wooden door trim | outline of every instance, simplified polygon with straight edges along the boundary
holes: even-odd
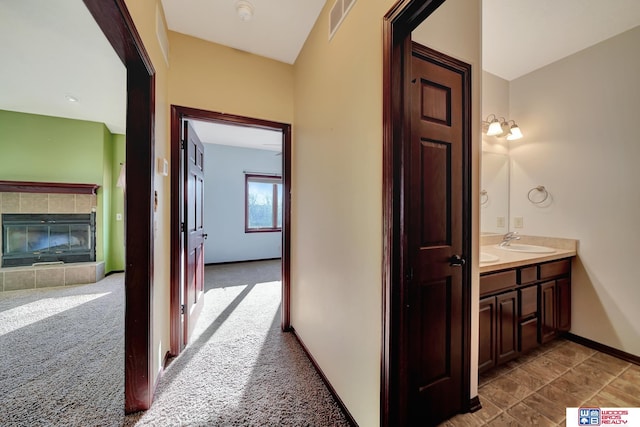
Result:
[[[404,68],[405,57],[411,54],[411,32],[446,0],[399,0],[384,17],[383,22],[383,251],[382,280],[383,286],[381,370],[381,426],[403,425],[407,414],[407,402],[405,378],[407,366],[402,361],[405,344],[401,328],[402,321],[403,291],[406,285],[405,276],[408,258],[407,236],[404,227],[405,180],[404,159],[407,150],[404,143],[410,133],[409,106],[405,99],[409,79]],[[463,410],[469,410],[470,397],[470,289],[466,289],[462,308],[465,315],[463,321],[463,397]],[[463,211],[463,253],[469,254],[471,249],[471,172],[471,154],[466,143],[463,155],[463,163],[465,192],[463,199],[467,205]],[[465,103],[464,136],[467,142],[471,141],[470,69],[464,83],[466,95]],[[463,286],[470,286],[470,267],[465,276]]]
[[[83,0],[86,6],[127,69],[126,159],[136,167],[127,168],[126,175],[127,186],[125,212],[127,224],[126,230],[125,311],[125,413],[149,409],[153,398],[152,316],[153,298],[153,222],[154,178],[155,71],[126,6],[124,0]]]
[[[290,245],[291,211],[290,195],[291,191],[291,125],[284,123],[199,109],[175,105],[171,105],[171,206],[171,283],[170,304],[171,320],[170,324],[171,334],[170,344],[172,355],[177,355],[181,352],[180,299],[181,273],[180,252],[180,207],[183,202],[179,197],[181,193],[182,179],[180,172],[180,161],[176,161],[181,156],[180,137],[180,121],[185,118],[220,123],[233,124],[264,129],[281,131],[283,136],[283,168],[282,172],[283,188],[283,194],[288,195],[284,201],[282,255],[282,310],[281,327],[283,331],[291,330],[290,319]]]

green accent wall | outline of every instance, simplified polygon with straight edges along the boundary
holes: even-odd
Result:
[[[112,187],[111,194],[111,204],[110,247],[110,251],[111,271],[123,271],[125,267],[124,214],[124,189],[117,187],[117,183],[123,163],[125,163],[126,141],[125,135],[115,134],[112,137],[112,144],[111,183]],[[117,214],[121,215],[122,220],[117,220]]]
[[[115,144],[124,144],[124,135],[112,135],[104,124],[100,123],[0,110],[0,180],[15,181],[79,183],[98,184],[96,216],[96,259],[105,261],[105,271],[124,270],[124,246],[119,250],[112,248],[113,242],[125,238],[112,236],[118,231],[113,210],[114,204],[124,203],[121,188],[114,197],[115,184],[113,174],[117,162]]]

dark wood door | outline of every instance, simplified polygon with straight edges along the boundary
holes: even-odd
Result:
[[[184,300],[183,304],[184,322],[183,345],[187,345],[191,336],[204,303],[204,241],[206,237],[203,226],[204,176],[204,147],[190,123],[184,122],[184,132],[185,154],[184,158],[185,184],[184,192],[185,198],[184,214],[185,262],[185,286],[183,296]]]
[[[464,196],[466,192],[463,168],[465,145],[465,101],[463,73],[453,69],[443,62],[444,56],[414,43],[411,64],[411,123],[407,200],[408,218],[406,234],[409,248],[409,277],[407,281],[408,351],[409,415],[411,424],[427,425],[434,424],[460,412],[463,406],[463,352],[468,351],[463,345],[464,340],[463,319],[465,315],[463,300],[466,289],[463,283],[466,272],[463,238],[464,210],[470,208]]]
[[[504,363],[518,356],[518,352],[517,348],[518,342],[518,338],[517,291],[512,291],[496,296],[497,331],[496,340],[497,348],[496,352],[497,358],[497,364]]]
[[[481,373],[490,369],[496,365],[496,348],[495,344],[496,340],[496,298],[492,296],[480,300],[479,313],[479,353],[478,372]]]
[[[540,342],[545,343],[555,338],[557,333],[556,328],[556,299],[555,280],[540,284],[540,295],[539,299],[540,309]]]

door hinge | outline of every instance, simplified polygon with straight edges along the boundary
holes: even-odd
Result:
[[[184,151],[185,147],[185,141],[183,138],[181,141],[181,149],[183,149]]]
[[[185,314],[185,306],[183,303],[180,307],[180,314],[183,315]]]
[[[406,278],[408,281],[412,281],[414,276],[414,270],[411,266],[411,268],[409,268],[407,273]]]
[[[185,230],[185,224],[186,223],[182,222],[180,224],[180,232],[184,232]]]

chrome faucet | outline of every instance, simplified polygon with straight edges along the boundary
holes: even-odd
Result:
[[[509,246],[512,240],[520,240],[520,236],[517,235],[517,232],[507,232],[503,237],[503,241],[498,245],[501,246]]]

